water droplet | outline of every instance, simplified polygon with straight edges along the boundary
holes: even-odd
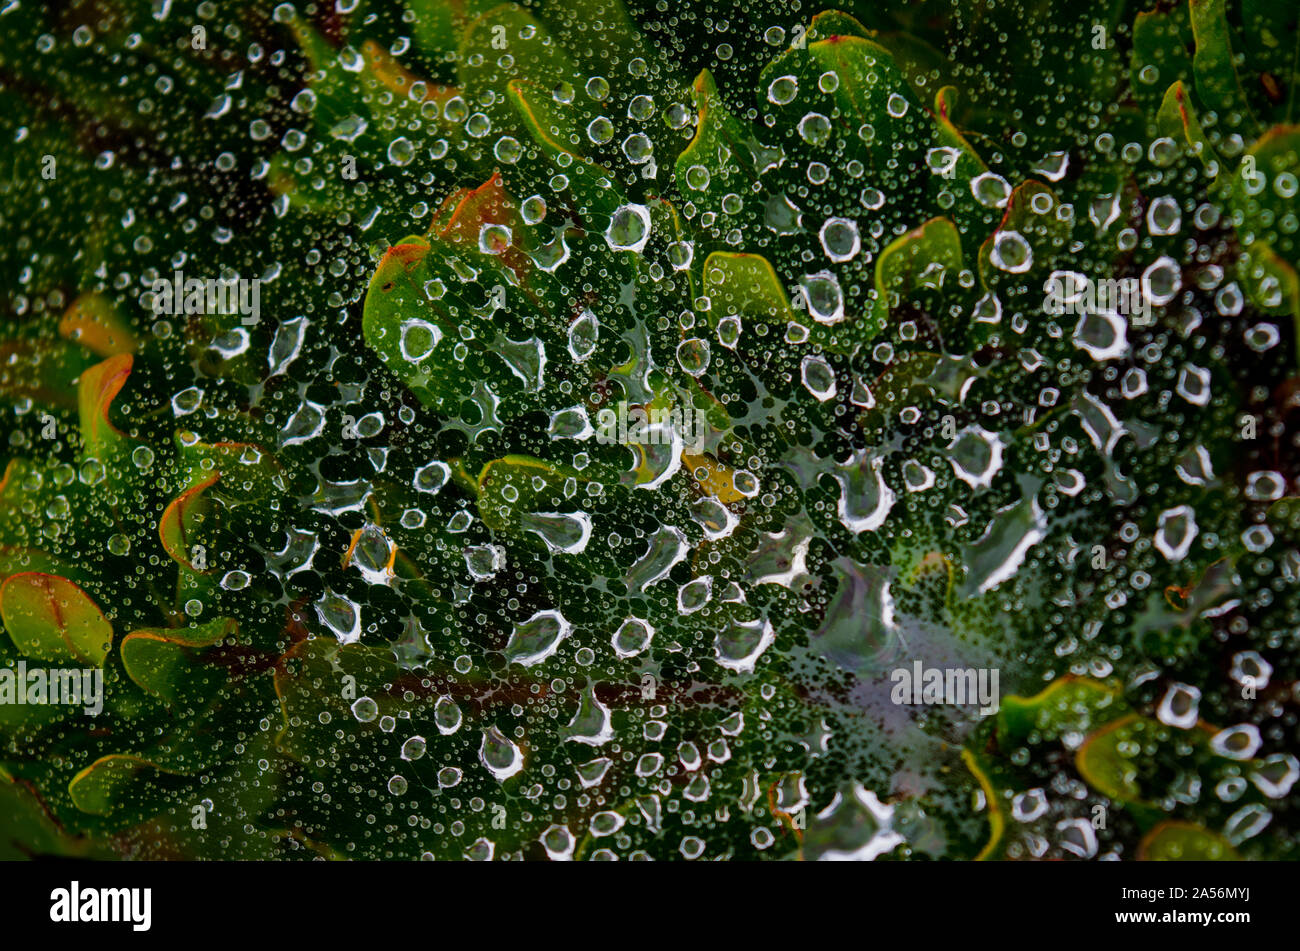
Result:
[[[606,242],[612,250],[641,253],[649,239],[651,231],[651,222],[649,210],[645,205],[627,204],[616,210],[605,233]]]
[[[1158,705],[1157,718],[1164,724],[1181,729],[1192,729],[1198,721],[1198,713],[1201,694],[1200,689],[1181,683],[1173,683],[1168,689]]]
[[[590,309],[583,309],[577,319],[570,325],[568,333],[568,351],[573,360],[580,363],[588,359],[595,350],[599,337],[599,321]]]
[[[775,79],[768,85],[767,96],[768,100],[775,105],[786,105],[793,101],[798,93],[798,82],[794,76],[786,75]]]
[[[389,160],[398,167],[404,167],[412,162],[416,154],[414,145],[405,137],[399,137],[390,142],[387,152]]]
[[[484,731],[479,754],[480,762],[497,781],[504,781],[520,772],[524,767],[523,754],[517,745],[502,734],[497,727],[493,726]]]
[[[1028,241],[1017,231],[1007,230],[997,232],[990,256],[991,263],[1001,270],[1011,273],[1022,273],[1028,271],[1033,263],[1033,253]]]
[[[851,219],[839,217],[830,217],[824,222],[819,235],[823,250],[829,259],[837,263],[849,261],[860,252],[861,242],[857,224]]]
[[[1181,224],[1181,212],[1175,199],[1169,196],[1162,196],[1153,200],[1148,208],[1147,219],[1147,226],[1150,233],[1154,236],[1165,236],[1177,234]]]
[[[843,293],[837,278],[830,271],[822,271],[804,277],[800,289],[807,309],[816,321],[825,324],[833,324],[842,321],[845,317]]]
[[[818,401],[824,402],[835,397],[837,393],[837,385],[834,371],[823,357],[809,355],[804,357],[801,363],[801,379],[804,386]]]
[[[504,652],[508,662],[517,663],[525,667],[534,666],[554,654],[572,631],[572,626],[557,610],[547,610],[538,612],[525,621],[515,625]]]
[[[1198,533],[1194,510],[1188,505],[1181,505],[1164,511],[1160,514],[1154,540],[1155,548],[1170,562],[1180,562],[1187,554]]]

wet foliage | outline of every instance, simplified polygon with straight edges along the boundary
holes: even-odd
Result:
[[[1300,537],[1296,457],[1299,145],[1296,5],[1268,0],[1073,5],[1037,1],[802,4],[583,0],[246,3],[9,1],[0,5],[0,100],[8,179],[0,183],[0,272],[4,280],[0,517],[0,665],[101,670],[104,710],[0,700],[0,857],[602,859],[1295,858]],[[994,672],[995,707],[897,690],[901,670]]]

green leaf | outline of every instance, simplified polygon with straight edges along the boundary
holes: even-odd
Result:
[[[341,121],[362,118],[369,115],[360,86],[351,80],[351,73],[344,69],[339,59],[340,51],[336,50],[323,35],[302,17],[295,16],[290,24],[292,32],[312,72],[308,75],[308,84],[317,98],[312,113],[313,125],[319,137],[325,140]]]
[[[964,264],[960,236],[954,223],[948,218],[934,218],[894,240],[884,248],[877,259],[875,279],[876,294],[868,340],[891,323],[891,312],[901,310],[905,313],[917,307],[931,306],[946,283],[953,286]]]
[[[1135,714],[1130,714],[1091,734],[1076,755],[1077,768],[1089,785],[1109,798],[1130,804],[1151,805],[1143,801],[1137,768],[1131,757],[1122,756],[1121,749],[1139,741],[1145,720]]]
[[[1300,316],[1300,242],[1295,235],[1295,191],[1300,172],[1300,126],[1279,126],[1271,129],[1248,150],[1226,187],[1226,200],[1232,211],[1237,233],[1245,250],[1237,264],[1246,288],[1254,302],[1271,315],[1291,315],[1294,323]]]
[[[538,14],[549,26],[553,36],[561,38],[566,49],[585,75],[606,77],[613,88],[626,92],[640,92],[644,81],[654,76],[657,85],[661,78],[672,75],[672,67],[666,61],[659,46],[646,38],[628,14],[625,3],[620,0],[542,0],[537,5]],[[609,54],[610,50],[617,50],[622,61],[629,65],[626,69],[612,69]],[[645,72],[637,73],[631,68],[634,61],[640,59],[645,65]]]
[[[1244,249],[1238,263],[1237,273],[1255,306],[1270,314],[1295,318],[1300,314],[1300,275],[1292,265],[1278,256],[1265,241],[1257,240]]]
[[[1258,89],[1247,89],[1260,113],[1270,115],[1273,122],[1291,123],[1297,120],[1297,100],[1300,96],[1300,78],[1296,74],[1300,59],[1300,32],[1297,28],[1297,8],[1291,0],[1242,0],[1240,12],[1242,46],[1246,59],[1246,75],[1258,75]]]
[[[132,370],[133,359],[130,354],[122,353],[111,357],[89,368],[81,375],[78,390],[78,401],[81,432],[87,457],[98,457],[106,466],[120,458],[129,446],[130,440],[110,422],[108,415],[111,404],[121,390]]]
[[[1025,742],[1034,734],[1042,741],[1055,741],[1066,733],[1088,733],[1128,712],[1128,708],[1117,689],[1109,684],[1082,677],[1068,676],[1055,680],[1041,692],[1031,697],[1009,696],[1002,700],[999,712],[998,731],[999,744],[1007,749]]]
[[[214,681],[227,681],[227,671],[205,672],[196,667],[195,659],[202,649],[220,643],[238,631],[238,623],[232,618],[217,618],[207,624],[185,628],[153,628],[133,631],[122,639],[120,650],[123,666],[128,676],[145,691],[171,704],[177,703],[180,698],[200,693]]]
[[[889,51],[861,35],[835,34],[808,42],[805,49],[792,49],[765,68],[760,78],[760,89],[766,98],[774,80],[788,74],[794,76],[799,87],[795,96],[779,113],[788,123],[787,141],[797,142],[810,131],[795,132],[795,126],[809,109],[833,106],[845,143],[877,174],[872,178],[890,183],[898,176],[887,174],[887,167],[912,169],[929,136],[929,113],[920,105]],[[839,80],[828,96],[819,90],[819,77],[833,73]],[[890,109],[907,110],[900,116],[891,115]]]
[[[1234,55],[1227,21],[1225,0],[1190,0],[1189,5],[1195,44],[1193,67],[1198,97],[1205,106],[1219,115],[1224,128],[1246,134],[1253,133],[1258,126],[1241,86],[1234,63]]]
[[[1170,137],[1198,157],[1209,173],[1216,175],[1224,168],[1217,153],[1206,136],[1192,105],[1185,84],[1180,80],[1167,88],[1156,115],[1156,125],[1161,134]]]
[[[69,784],[68,790],[74,805],[83,812],[108,818],[126,809],[132,818],[142,817],[157,811],[168,792],[182,784],[168,778],[180,775],[148,759],[128,754],[112,754],[98,759],[78,773]]]
[[[492,138],[513,131],[518,121],[511,106],[503,100],[503,95],[512,80],[524,79],[550,89],[565,88],[573,102],[577,102],[580,89],[585,79],[558,39],[552,36],[547,28],[522,7],[513,3],[504,3],[487,10],[466,26],[458,48],[457,71],[466,102],[481,105],[481,112],[491,125]]]
[[[471,100],[477,100],[483,90],[503,90],[510,80],[521,77],[548,82],[573,81],[582,75],[557,38],[553,37],[546,27],[522,7],[513,3],[502,3],[486,11],[469,23],[461,40],[459,61],[462,84]],[[501,56],[507,50],[510,56]]]
[[[41,407],[58,411],[73,410],[77,407],[75,380],[93,363],[79,346],[61,341],[38,345],[27,340],[13,339],[0,342],[0,394],[11,399],[30,399]]]
[[[800,322],[772,265],[761,255],[730,252],[714,252],[706,258],[702,271],[702,286],[709,301],[708,318],[711,326],[715,328],[720,320],[731,315],[742,315],[758,322],[782,326],[791,321]]]
[[[55,856],[106,861],[118,857],[107,840],[81,835],[61,825],[50,812],[46,803],[39,797],[31,783],[19,781],[0,768],[0,861],[14,861]]]
[[[698,114],[695,135],[675,161],[676,184],[681,194],[717,214],[723,213],[722,200],[727,193],[748,194],[759,179],[760,165],[772,159],[744,125],[735,119],[724,103],[710,72],[706,68],[697,77],[691,91]]]
[[[1139,845],[1138,859],[1148,861],[1234,861],[1241,859],[1230,843],[1220,835],[1192,823],[1179,821],[1166,821],[1158,824],[1150,830]]]
[[[285,151],[274,156],[268,179],[273,193],[286,199],[289,205],[315,215],[335,217],[353,208],[358,181],[373,180],[388,162],[392,128],[422,127],[430,138],[446,140],[450,148],[463,153],[466,140],[465,126],[448,118],[445,106],[460,92],[452,86],[423,80],[406,69],[374,39],[338,49],[302,18],[292,20],[292,30],[312,70],[307,79],[315,100],[310,107],[310,125],[320,151],[304,169],[301,158]],[[383,232],[402,227],[406,216],[379,203],[365,209],[372,214],[371,226]],[[438,166],[426,150],[415,149],[405,173],[417,176]],[[482,167],[488,160],[480,153],[465,156],[467,167]]]
[[[220,479],[220,472],[195,473],[188,488],[166,506],[159,520],[158,531],[163,546],[170,557],[188,570],[204,570],[196,567],[192,560],[191,550],[199,530],[209,513],[210,507],[203,494]]]
[[[1177,85],[1185,87],[1193,81],[1192,57],[1189,53],[1194,41],[1186,5],[1176,5],[1169,8],[1137,12],[1133,27],[1133,49],[1130,74],[1130,86],[1149,123],[1155,123],[1168,96],[1166,91]]]
[[[403,5],[411,13],[410,28],[417,45],[430,59],[441,60],[456,53],[463,31],[470,22],[497,6],[497,0],[405,0]]]
[[[139,348],[139,344],[124,315],[102,294],[94,292],[79,296],[66,311],[60,321],[59,334],[69,340],[87,348],[101,357],[107,358],[122,354],[134,354]]]
[[[387,689],[398,673],[390,650],[357,644],[341,645],[329,638],[314,638],[299,642],[287,651],[275,667],[275,689],[282,715],[283,727],[276,739],[277,750],[317,770],[325,767],[318,754],[334,742],[331,738],[340,725],[367,732],[379,731],[379,715],[392,715],[404,709]],[[373,699],[376,705],[375,716],[361,721],[353,712],[352,705],[365,698]]]
[[[84,571],[40,549],[14,545],[0,545],[0,583],[16,573],[33,572],[61,576],[79,584],[83,583],[88,579]],[[0,506],[5,503],[4,483],[0,482]]]
[[[0,616],[14,644],[25,657],[59,663],[71,663],[101,667],[112,645],[113,628],[94,601],[76,584],[62,577],[34,572],[11,575],[0,587]]]
[[[572,105],[558,102],[550,90],[532,79],[517,79],[507,83],[506,94],[523,128],[541,150],[546,163],[529,163],[520,171],[544,174],[555,164],[565,168],[565,174],[578,218],[589,223],[592,231],[603,233],[618,208],[625,203],[624,194],[608,170],[583,155],[584,129],[594,116],[579,114]],[[520,176],[521,185],[526,176]]]
[[[1237,231],[1243,244],[1248,247],[1259,241],[1265,242],[1271,250],[1294,268],[1300,268],[1300,241],[1288,223],[1295,218],[1295,184],[1300,174],[1300,126],[1278,126],[1271,129],[1247,150],[1230,183],[1227,200],[1234,213]]]
[[[578,473],[566,467],[561,468],[540,459],[518,455],[512,455],[485,464],[478,478],[478,510],[485,524],[494,530],[522,531],[521,519],[545,498],[559,495],[566,480],[572,478],[576,480]]]
[[[982,284],[1000,295],[1017,293],[1042,300],[1043,276],[1052,269],[1066,245],[1072,230],[1073,221],[1051,188],[1030,179],[1012,191],[1001,226],[981,246],[979,254],[979,271]],[[1001,259],[1001,267],[994,262]],[[1027,247],[1029,256],[1023,254]]]
[[[976,862],[1001,858],[1003,846],[1002,839],[1006,825],[1006,821],[1001,802],[1002,795],[989,776],[991,770],[987,759],[969,748],[964,748],[962,752],[962,759],[967,768],[977,781],[988,815],[989,837],[975,857]]]

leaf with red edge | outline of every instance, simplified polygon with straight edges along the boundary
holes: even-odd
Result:
[[[110,817],[128,805],[133,813],[149,814],[158,811],[167,789],[180,784],[175,778],[182,775],[148,759],[128,754],[113,754],[100,758],[79,772],[70,782],[68,790],[74,805],[84,813]]]
[[[1241,859],[1229,841],[1218,834],[1193,823],[1181,821],[1167,821],[1157,825],[1146,835],[1139,846],[1138,859],[1144,861],[1231,861]]]
[[[201,571],[192,561],[191,545],[210,508],[208,501],[204,497],[204,492],[219,480],[221,473],[213,472],[205,476],[196,476],[188,489],[167,505],[160,518],[158,528],[163,547],[172,558],[187,569]]]
[[[124,637],[120,649],[123,665],[129,677],[145,691],[173,705],[184,695],[193,695],[215,681],[226,682],[227,674],[221,669],[207,676],[195,665],[195,658],[204,649],[219,643],[238,630],[238,622],[223,616],[203,625],[186,628],[153,628],[134,631]]]
[[[104,360],[82,373],[78,388],[78,403],[81,432],[87,454],[93,456],[110,455],[129,439],[110,422],[108,414],[111,404],[121,390],[132,370],[133,358],[129,353],[121,353]]]
[[[102,357],[110,357],[120,354],[131,354],[138,350],[139,344],[122,314],[100,293],[86,293],[77,298],[64,314],[59,325],[60,335],[89,349]]]
[[[113,634],[111,625],[95,602],[76,584],[59,576],[34,571],[11,575],[0,587],[0,618],[18,650],[27,657],[44,661],[69,662],[101,667],[111,647]]]
[[[500,174],[495,172],[485,183],[474,189],[461,189],[448,198],[435,217],[433,228],[437,239],[455,246],[497,255],[497,260],[511,270],[520,284],[524,283],[533,264],[520,243],[526,236],[523,220],[515,203],[505,191]],[[500,233],[487,230],[492,225],[508,228],[512,239],[508,245],[502,242]]]

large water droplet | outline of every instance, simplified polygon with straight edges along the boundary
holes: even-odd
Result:
[[[606,242],[612,250],[623,251],[642,252],[651,235],[651,218],[647,206],[636,204],[626,204],[615,211],[605,235]]]
[[[536,665],[554,654],[572,631],[572,626],[557,610],[546,610],[538,612],[525,621],[515,625],[504,652],[508,662],[527,667]]]
[[[830,271],[822,271],[804,277],[800,287],[806,308],[816,321],[826,324],[833,324],[843,320],[845,315],[843,294],[838,279]]]
[[[503,781],[520,772],[524,766],[523,753],[515,743],[503,735],[497,727],[493,726],[484,732],[479,755],[480,761],[497,781]]]

